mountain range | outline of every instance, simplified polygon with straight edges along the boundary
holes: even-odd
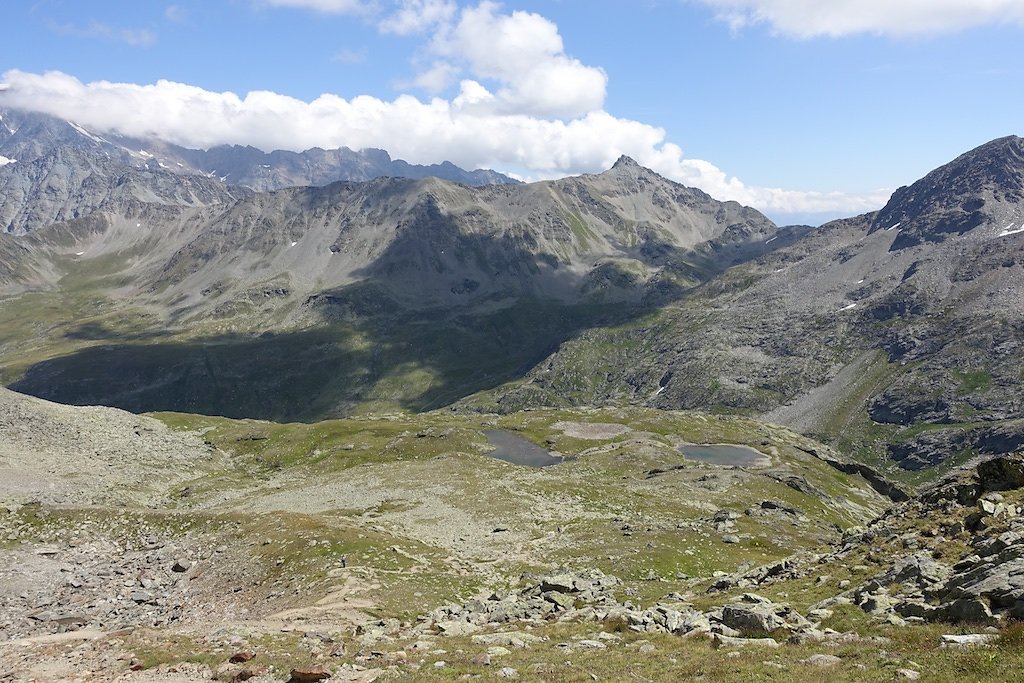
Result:
[[[0,379],[14,389],[61,402],[285,420],[305,420],[398,409],[512,413],[525,408],[635,405],[663,409],[697,409],[759,417],[811,434],[860,460],[916,482],[977,454],[1006,452],[1024,446],[1021,356],[1024,333],[1024,139],[1009,136],[978,147],[895,193],[882,210],[820,226],[778,226],[756,210],[671,182],[625,157],[604,173],[526,184],[486,171],[464,172],[449,164],[415,168],[377,151],[264,152],[231,146],[196,152],[164,143],[102,136],[66,121],[20,112],[2,112],[0,156],[15,160],[0,167],[0,296]]]
[[[176,201],[207,202],[235,196],[225,188],[240,188],[263,191],[303,185],[325,185],[339,180],[362,181],[384,176],[412,178],[437,177],[470,185],[517,183],[513,179],[490,170],[464,171],[448,161],[426,167],[392,159],[383,149],[310,149],[300,153],[280,150],[267,153],[250,146],[224,145],[205,150],[190,149],[155,139],[144,140],[112,134],[97,134],[73,122],[19,110],[0,111],[0,170],[0,225],[9,233],[22,234],[57,221],[72,219],[97,208],[100,202],[114,194],[128,173],[148,178],[147,187],[159,197]],[[170,174],[210,179],[198,196],[166,197]]]

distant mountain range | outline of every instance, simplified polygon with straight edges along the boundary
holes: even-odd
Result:
[[[92,132],[77,124],[38,113],[7,110],[0,112],[0,178],[0,224],[7,232],[20,234],[56,221],[71,219],[94,207],[105,191],[109,193],[125,173],[147,171],[158,176],[165,174],[202,176],[214,181],[210,187],[218,189],[218,183],[228,187],[265,191],[295,186],[319,186],[342,180],[363,181],[379,177],[425,178],[436,177],[468,185],[513,184],[518,181],[491,170],[466,171],[449,162],[424,166],[391,159],[386,151],[377,149],[352,150],[347,148],[328,150],[316,148],[299,153],[279,150],[267,154],[253,147],[220,146],[205,150],[190,149],[153,139],[145,140]],[[210,200],[208,196],[188,198],[200,202]]]
[[[1024,399],[1020,360],[1024,345],[1024,140],[1013,136],[988,143],[896,192],[883,210],[823,225],[779,227],[757,211],[666,180],[625,157],[604,173],[522,185],[487,171],[463,172],[450,165],[411,167],[378,151],[312,150],[299,154],[225,146],[204,152],[101,136],[56,119],[5,111],[0,129],[0,156],[18,160],[0,168],[0,297],[0,379],[21,391],[68,403],[102,403],[136,411],[170,410],[301,421],[381,410],[438,408],[508,412],[535,406],[641,405],[658,408],[690,408],[754,415],[811,433],[868,463],[922,477],[980,452],[1003,452],[1024,446]]]

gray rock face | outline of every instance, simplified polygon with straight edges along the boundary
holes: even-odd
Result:
[[[721,620],[725,625],[742,632],[763,633],[771,633],[786,626],[786,621],[776,613],[770,606],[761,604],[753,605],[728,605],[723,608]]]
[[[1024,217],[1019,191],[1024,171],[1021,138],[1008,138],[980,147],[896,194],[883,211],[827,224],[719,276],[657,318],[581,335],[535,368],[520,385],[500,389],[494,404],[528,405],[530,401],[550,403],[566,396],[581,404],[633,402],[659,408],[716,409],[759,414],[767,420],[867,448],[909,470],[935,466],[954,452],[1006,453],[1024,444],[1018,423],[1024,416],[1018,362],[1024,343]],[[831,426],[846,401],[867,407],[851,424],[883,423],[890,430],[926,423],[945,427],[890,444],[873,436]]]
[[[0,231],[22,234],[60,222],[83,218],[97,211],[117,212],[128,217],[135,217],[143,205],[202,207],[225,203],[244,193],[228,190],[224,184],[203,174],[179,176],[166,164],[153,162],[149,152],[128,147],[90,133],[74,124],[43,115],[8,110],[0,112],[0,155],[16,161],[0,166]]]
[[[95,211],[107,209],[123,195],[127,183],[140,198],[190,206],[218,204],[244,194],[239,188],[264,191],[296,186],[325,185],[342,180],[363,181],[385,176],[415,178],[437,177],[471,185],[517,183],[504,175],[489,170],[465,171],[448,162],[427,166],[412,165],[400,160],[392,160],[384,150],[313,149],[300,153],[278,151],[267,154],[252,147],[228,146],[196,151],[154,140],[139,140],[111,134],[96,134],[74,123],[39,114],[12,110],[0,110],[0,156],[15,160],[0,167],[0,230],[19,235],[58,222],[84,217]]]
[[[447,388],[437,400],[473,410],[508,412],[531,406],[639,404],[664,409],[712,409],[756,415],[878,455],[907,470],[933,467],[955,453],[1002,454],[1024,446],[1024,405],[1018,361],[1024,348],[1024,219],[1021,209],[1022,139],[1006,138],[980,147],[897,193],[882,211],[821,226],[778,228],[759,212],[665,180],[625,158],[605,173],[542,183],[474,187],[441,181],[388,179],[256,192],[230,184],[242,176],[261,189],[292,181],[321,182],[333,173],[333,154],[316,149],[302,156],[228,148],[201,155],[92,133],[63,122],[4,113],[0,153],[19,161],[0,167],[0,229],[34,233],[26,240],[0,234],[0,295],[50,288],[80,276],[98,297],[111,296],[160,319],[149,332],[212,330],[248,335],[343,328],[360,336],[386,327],[393,338],[373,341],[378,349],[418,345],[423,323],[449,326],[450,337],[461,337],[465,320],[500,338],[501,354],[517,361],[485,375],[496,381]],[[172,362],[136,366],[97,347],[92,364],[74,356],[30,371],[19,388],[58,400],[253,416],[250,409],[207,395],[216,373],[230,377],[234,396],[248,396],[254,380],[252,367],[212,370],[187,348],[168,349]],[[345,412],[366,393],[363,384],[388,371],[349,349],[333,349],[330,359],[304,357],[296,364],[359,368],[329,385],[356,385],[350,395],[325,397],[314,413],[284,417],[307,419]],[[874,423],[886,434],[924,423],[942,427],[887,441],[873,435]],[[503,329],[525,324],[543,329],[527,346]],[[835,427],[837,410],[859,405],[847,428]],[[559,307],[552,313],[536,309],[546,305],[586,307],[578,321]],[[367,152],[361,169],[392,162],[384,154]],[[502,319],[518,303],[530,308],[524,321]],[[80,377],[81,367],[117,368],[111,375]],[[190,395],[189,401],[154,404],[156,394]],[[247,348],[231,358],[261,355]],[[295,343],[303,352],[321,346]]]
[[[925,242],[940,242],[952,235],[962,234],[986,226],[1001,227],[999,219],[1016,215],[1013,206],[1024,201],[1024,138],[1011,136],[995,140],[965,154],[948,164],[932,172],[911,186],[898,189],[889,202],[872,220],[872,231],[899,228],[899,234],[892,246],[893,250],[910,248]]]
[[[1018,506],[1001,503],[999,494],[989,493],[979,498],[990,487],[1007,490],[1024,488],[1024,483],[1018,477],[1024,462],[1024,455],[992,458],[977,465],[974,469],[956,474],[924,494],[915,512],[925,518],[933,512],[958,509],[965,521],[958,526],[966,533],[972,533],[970,551],[949,565],[935,560],[930,552],[921,551],[896,560],[890,568],[856,590],[854,595],[865,610],[884,614],[894,611],[904,617],[959,623],[995,624],[1024,610],[1024,520]]]
[[[138,355],[136,347],[95,346],[88,354],[129,354],[133,359],[67,357],[35,366],[16,385],[18,390],[67,403],[112,405],[140,412],[163,409],[278,419],[315,419],[344,413],[404,360],[366,357],[368,347],[348,338],[378,337],[371,347],[385,350],[418,349],[423,341],[436,345],[440,360],[412,351],[408,364],[437,365],[441,375],[464,358],[446,341],[470,332],[466,345],[494,347],[483,361],[508,364],[461,374],[487,378],[519,373],[588,323],[635,317],[698,284],[735,261],[776,247],[774,224],[758,212],[729,201],[722,203],[625,161],[605,173],[542,183],[469,187],[431,178],[416,180],[390,178],[256,193],[203,177],[176,175],[168,170],[133,170],[81,208],[89,215],[35,230],[20,240],[0,240],[0,295],[39,289],[58,291],[64,281],[97,298],[111,297],[133,317],[139,309],[152,316],[151,334],[225,330],[230,345],[288,346],[290,350],[226,351],[227,369],[171,339],[164,354]],[[282,398],[301,385],[312,385],[322,398]],[[455,401],[461,389],[437,383],[438,400]],[[262,355],[284,365],[284,374],[251,362]],[[64,216],[65,200],[48,209],[47,221]],[[200,183],[212,196],[186,194],[187,183]],[[259,392],[282,404],[265,413],[267,402],[254,399]],[[218,390],[218,376],[230,377],[231,391]],[[265,391],[255,387],[298,373]],[[318,367],[345,374],[326,378]],[[319,337],[319,341],[300,343],[303,336]]]
[[[220,146],[205,150],[192,150],[170,145],[164,147],[170,157],[184,159],[186,167],[221,178],[228,184],[244,186],[257,191],[268,191],[297,186],[321,186],[340,181],[365,181],[380,177],[396,177],[416,179],[435,177],[468,185],[517,184],[515,180],[495,171],[481,169],[466,171],[449,162],[429,165],[414,165],[401,160],[393,160],[386,151],[378,149],[365,149],[357,151],[346,148],[327,150],[315,148],[299,152],[278,150],[267,153],[253,147],[231,146]]]

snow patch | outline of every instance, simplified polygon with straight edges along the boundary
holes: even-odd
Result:
[[[778,235],[776,235],[765,241],[765,244],[768,244],[778,239]]]
[[[138,154],[144,158],[153,158],[154,156],[153,154],[145,150],[139,150]]]
[[[890,231],[899,227],[900,226],[902,222],[900,221],[885,229],[888,231]]]
[[[66,122],[75,130],[84,136],[98,143],[102,143],[109,144],[107,140],[90,132],[83,127],[71,121]]]
[[[83,251],[79,252],[76,252],[75,256],[80,256],[84,255],[85,252]]]
[[[0,155],[0,168],[9,164],[13,164],[17,162],[17,160]]]
[[[857,284],[863,284],[866,280],[864,279],[862,279],[858,281]]]
[[[182,163],[178,162],[176,162],[176,165],[179,167],[184,167],[184,165]]]
[[[858,303],[852,303],[838,310],[841,311],[839,312],[850,310],[856,308],[857,304]]]
[[[1013,230],[1013,224],[1009,224],[997,237],[1004,237],[1020,233],[1024,233],[1024,224],[1019,228]]]
[[[136,226],[138,228],[142,227],[141,226],[141,223],[137,223]]]
[[[297,242],[295,241],[293,241],[290,243],[290,247],[293,247],[297,245]]]

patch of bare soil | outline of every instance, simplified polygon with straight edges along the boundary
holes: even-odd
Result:
[[[560,430],[564,435],[574,438],[588,440],[602,440],[611,439],[623,435],[632,431],[630,427],[616,423],[590,423],[567,421],[561,421],[551,425],[556,429]]]

